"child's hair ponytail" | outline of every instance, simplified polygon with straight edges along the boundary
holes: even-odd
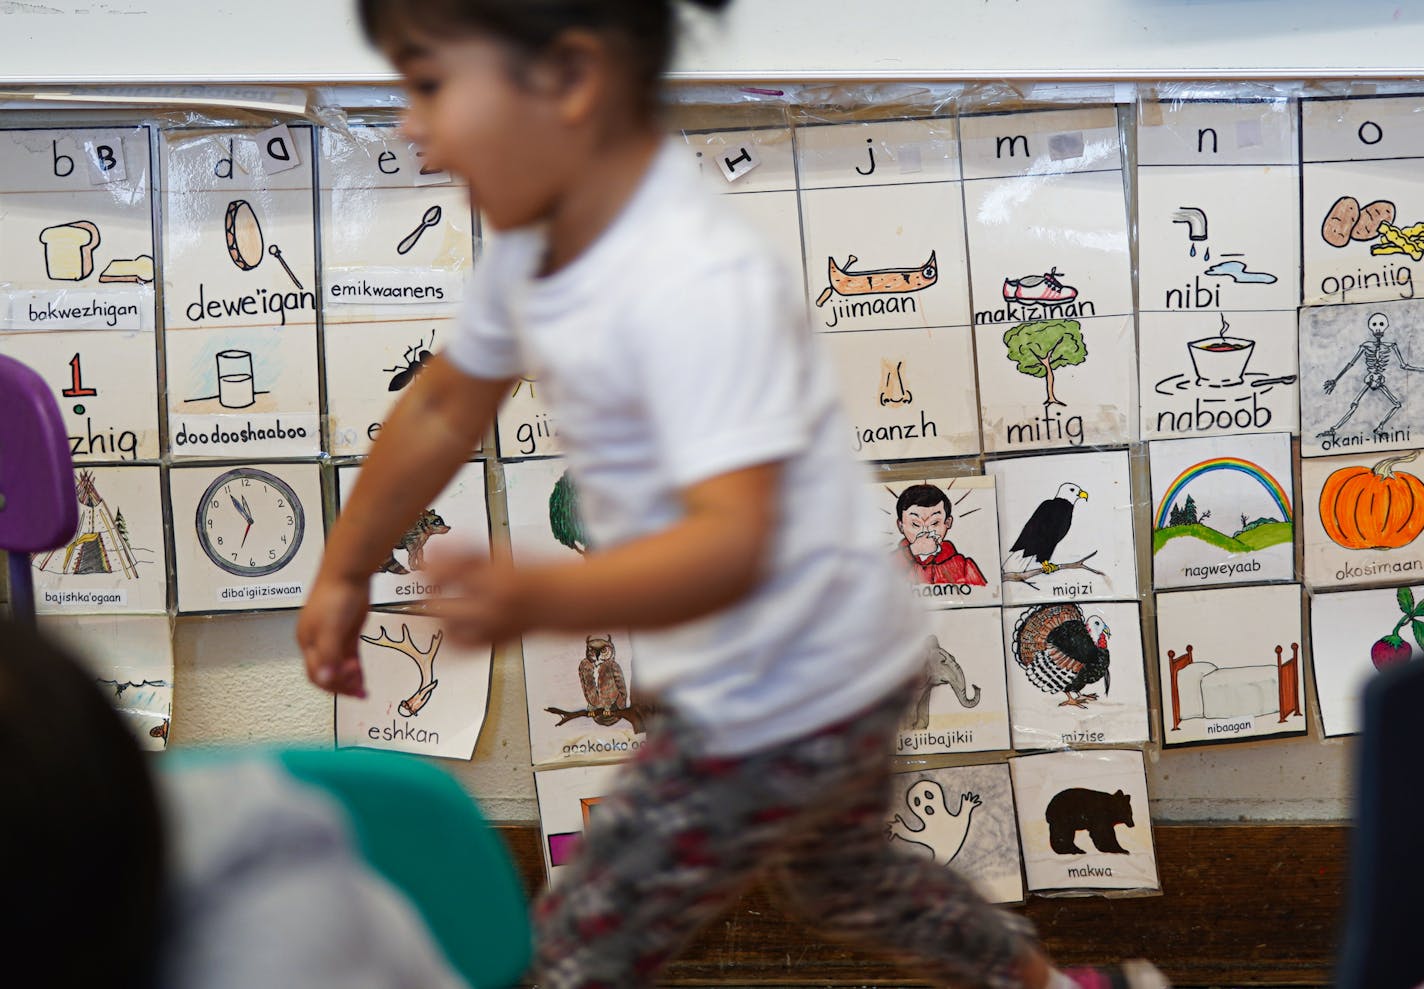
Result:
[[[679,0],[358,0],[361,24],[369,40],[389,50],[405,43],[480,32],[506,43],[523,55],[539,55],[566,30],[586,30],[601,33],[625,46],[639,85],[651,89],[670,63],[676,43],[677,25],[676,9]],[[710,12],[726,8],[732,0],[680,0]]]

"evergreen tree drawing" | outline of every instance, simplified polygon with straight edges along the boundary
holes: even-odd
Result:
[[[131,539],[121,507],[117,512],[115,520],[115,524],[118,535],[125,545],[131,548]]]
[[[558,542],[582,555],[587,552],[588,542],[578,514],[577,490],[566,470],[555,484],[549,499],[549,515],[552,533]]]

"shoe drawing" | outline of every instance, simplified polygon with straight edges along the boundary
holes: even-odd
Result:
[[[1058,277],[1056,266],[1050,272],[1039,275],[1031,275],[1016,279],[1005,278],[1003,289],[1003,296],[1006,301],[1036,304],[1054,305],[1068,303],[1075,299],[1078,293],[1076,288],[1063,284]]]

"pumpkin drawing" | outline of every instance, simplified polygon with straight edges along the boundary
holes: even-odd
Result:
[[[1326,533],[1335,543],[1348,549],[1395,549],[1409,544],[1424,531],[1424,482],[1411,473],[1395,470],[1396,465],[1414,460],[1419,454],[1418,450],[1405,455],[1384,458],[1372,467],[1354,466],[1340,468],[1329,475],[1322,489],[1319,504],[1320,518]]]

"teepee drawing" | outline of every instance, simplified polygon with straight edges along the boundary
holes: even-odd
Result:
[[[137,563],[130,543],[126,524],[121,510],[111,515],[108,505],[98,491],[91,471],[80,471],[76,480],[76,495],[80,508],[80,523],[75,538],[61,550],[54,550],[37,560],[35,566],[42,571],[51,571],[51,564],[58,553],[63,552],[62,566],[55,569],[65,574],[85,575],[117,573],[128,579],[139,578]]]

